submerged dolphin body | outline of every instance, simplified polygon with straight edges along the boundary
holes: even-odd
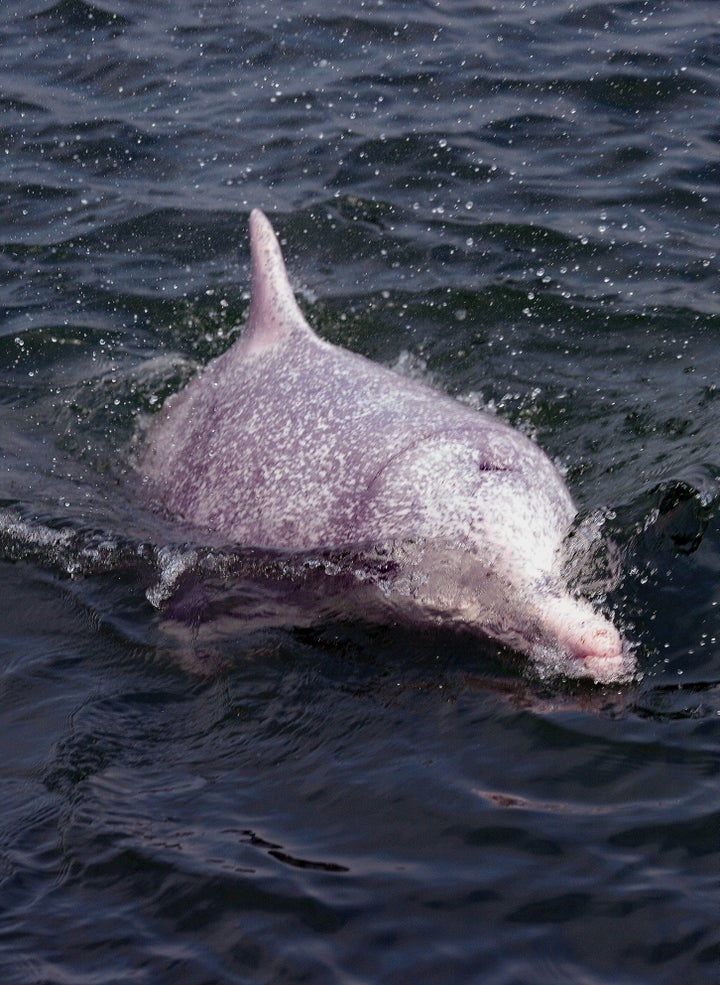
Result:
[[[573,675],[611,682],[626,675],[631,664],[617,629],[587,602],[571,596],[560,579],[560,548],[576,511],[563,481],[545,454],[530,440],[501,421],[316,337],[296,304],[276,237],[266,217],[256,209],[250,216],[252,291],[248,322],[240,339],[178,394],[168,400],[151,427],[141,467],[156,500],[173,515],[245,546],[304,551],[351,544],[387,544],[400,575],[384,590],[420,619],[477,631]]]

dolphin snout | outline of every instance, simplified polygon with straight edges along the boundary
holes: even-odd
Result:
[[[586,676],[600,682],[611,682],[626,678],[632,665],[625,641],[618,630],[609,619],[594,610],[588,602],[567,597],[550,600],[544,614],[545,629],[556,640],[559,647],[573,662],[572,675]]]

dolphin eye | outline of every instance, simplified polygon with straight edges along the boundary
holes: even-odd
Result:
[[[498,464],[491,462],[480,462],[478,467],[480,472],[506,472],[511,470],[507,466]]]

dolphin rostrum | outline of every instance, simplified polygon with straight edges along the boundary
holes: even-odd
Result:
[[[400,574],[377,590],[400,601],[420,621],[473,630],[571,675],[609,682],[625,677],[633,664],[617,628],[585,600],[573,597],[561,579],[561,547],[577,510],[557,469],[535,443],[497,418],[320,339],[308,325],[295,300],[274,231],[263,213],[255,209],[250,216],[252,294],[247,323],[241,338],[179,393],[169,398],[151,425],[140,467],[155,500],[170,514],[243,546],[294,551],[322,550],[347,545],[386,544]]]

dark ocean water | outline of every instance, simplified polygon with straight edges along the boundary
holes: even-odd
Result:
[[[123,983],[481,983],[485,985],[717,985],[720,979],[720,266],[720,9],[714,1],[615,2],[299,2],[5,0],[0,8],[0,450],[0,797],[0,979],[9,985]],[[384,363],[410,367],[442,389],[490,408],[537,439],[564,469],[583,518],[600,522],[605,539],[596,588],[638,650],[639,678],[613,689],[537,679],[509,654],[455,636],[334,622],[303,629],[229,618],[228,601],[256,604],[259,585],[220,566],[204,571],[219,617],[194,634],[155,608],[179,563],[197,572],[209,555],[139,506],[132,461],[149,415],[203,363],[229,346],[248,309],[248,211],[258,205],[272,216],[303,308],[321,335]]]

